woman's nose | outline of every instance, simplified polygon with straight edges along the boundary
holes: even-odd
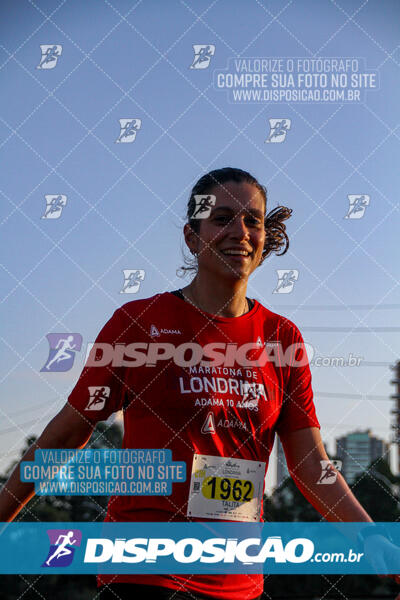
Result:
[[[244,223],[244,219],[240,218],[237,218],[232,221],[231,226],[231,234],[236,238],[240,239],[244,239],[249,236],[249,232],[245,222]]]

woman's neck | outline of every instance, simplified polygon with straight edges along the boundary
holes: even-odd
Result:
[[[228,286],[225,281],[211,280],[208,275],[206,282],[199,273],[189,285],[181,290],[186,299],[205,312],[224,317],[237,317],[246,313],[249,309],[246,296],[247,281],[239,280],[233,287],[231,283]]]

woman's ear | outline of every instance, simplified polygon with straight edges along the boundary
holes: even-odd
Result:
[[[191,224],[186,223],[183,230],[185,242],[190,251],[193,255],[197,255],[198,251],[198,234],[195,233],[190,225]]]

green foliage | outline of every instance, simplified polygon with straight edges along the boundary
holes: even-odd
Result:
[[[26,600],[43,598],[55,600],[88,600],[96,595],[96,580],[94,575],[51,575],[41,576],[35,575],[7,576],[3,575],[0,596],[1,600]],[[99,496],[34,496],[20,512],[15,521],[68,522],[82,522],[103,521],[106,514],[108,498]],[[98,423],[88,443],[86,448],[121,448],[122,436],[121,428],[115,424]],[[0,476],[0,484],[4,483],[17,462],[13,461],[4,476]],[[25,446],[21,453],[21,457],[37,438],[29,437],[26,441]]]
[[[321,516],[304,497],[295,484],[289,476],[267,501],[264,505],[264,519],[270,521],[288,522],[299,521],[317,521],[321,520]]]
[[[372,464],[367,472],[360,474],[351,486],[354,494],[362,505],[375,521],[398,521],[400,517],[400,513],[399,500],[397,488],[397,478],[391,473],[389,464],[382,459]]]

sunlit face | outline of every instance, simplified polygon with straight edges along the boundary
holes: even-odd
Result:
[[[212,209],[209,217],[200,220],[200,229],[197,235],[190,236],[190,248],[195,251],[198,257],[199,272],[211,272],[227,279],[247,279],[260,263],[264,246],[265,238],[264,220],[265,214],[265,201],[263,196],[256,186],[248,183],[227,182],[222,185],[216,186],[207,192],[216,196],[216,202]]]

